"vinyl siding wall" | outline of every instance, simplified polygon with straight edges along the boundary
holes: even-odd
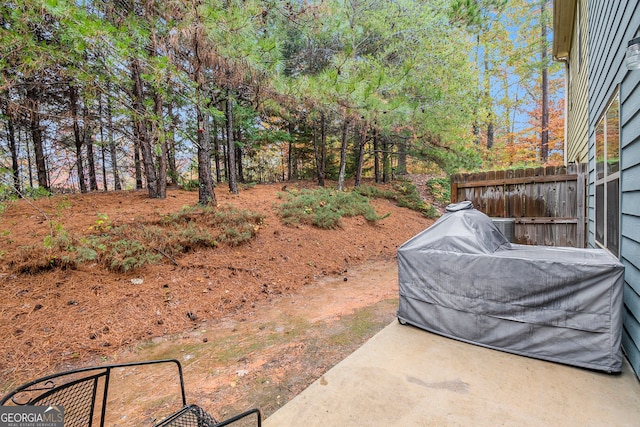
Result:
[[[623,1],[617,0],[588,0],[588,80],[589,187],[588,198],[588,238],[590,246],[595,246],[595,185],[595,126],[618,87],[620,101],[621,187],[621,260],[626,267],[624,297],[625,305],[623,347],[636,373],[640,374],[640,107],[640,71],[628,71],[623,61],[628,41],[639,34],[640,22],[640,0]]]
[[[588,36],[587,27],[587,0],[577,0],[576,5],[575,20],[569,59],[568,76],[567,121],[567,163],[583,163],[587,161],[588,155],[588,137],[587,92],[588,61],[587,40]]]

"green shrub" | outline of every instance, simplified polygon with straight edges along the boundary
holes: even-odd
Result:
[[[396,195],[393,191],[389,190],[383,190],[377,187],[368,185],[362,185],[353,189],[353,191],[366,197],[371,198],[377,198],[394,200],[396,199]]]
[[[355,191],[344,192],[322,188],[314,190],[305,190],[279,193],[278,197],[285,201],[278,206],[278,212],[284,223],[290,225],[306,223],[325,229],[341,227],[341,217],[351,217],[361,215],[371,223],[389,216],[378,216],[366,197]]]
[[[341,227],[341,218],[345,215],[343,210],[338,209],[334,210],[330,206],[326,207],[319,207],[311,216],[311,211],[310,213],[308,221],[310,221],[312,225],[324,229],[333,229]]]
[[[423,201],[416,187],[409,181],[402,180],[395,183],[394,188],[397,193],[397,201],[399,206],[404,207],[421,212],[424,216],[431,218],[437,216],[437,210],[431,205]]]
[[[218,241],[227,244],[231,246],[238,246],[253,237],[253,227],[249,225],[247,225],[240,227],[235,227],[231,226],[225,227],[218,237]]]
[[[98,256],[98,252],[94,249],[89,247],[81,246],[77,248],[75,260],[78,263],[88,262],[96,260]]]
[[[205,207],[183,206],[180,211],[174,213],[170,213],[166,214],[161,217],[160,223],[164,225],[188,222],[194,220],[199,215],[200,215]]]
[[[89,229],[93,234],[80,237],[72,235],[59,222],[51,222],[51,234],[46,236],[41,244],[24,248],[24,255],[12,265],[18,272],[31,274],[56,268],[71,268],[85,262],[95,262],[113,271],[124,272],[150,264],[158,263],[165,257],[170,259],[175,263],[173,256],[195,249],[216,247],[220,243],[236,246],[240,245],[255,236],[264,220],[264,215],[230,206],[218,207],[184,207],[178,212],[165,215],[155,222],[115,226],[106,214],[97,214],[97,219]]]
[[[46,236],[43,240],[43,244],[44,248],[49,249],[55,248],[59,250],[66,251],[73,251],[73,241],[72,237],[64,227],[61,223],[51,222],[51,234]]]
[[[167,237],[167,233],[165,229],[157,225],[150,225],[141,225],[135,234],[131,233],[130,235],[137,235],[138,240],[145,242],[149,245],[156,246],[161,242]]]
[[[209,208],[204,208],[204,211],[211,215],[210,224],[214,226],[228,226],[226,225],[243,226],[246,224],[255,225],[260,225],[264,220],[264,215],[246,210],[238,209],[229,205],[215,209]]]
[[[400,180],[393,184],[394,191],[388,190],[383,190],[373,186],[361,186],[354,189],[354,191],[365,196],[393,200],[397,202],[399,206],[418,211],[430,218],[434,217],[438,215],[437,210],[427,202],[423,201],[416,187],[412,182],[405,180]],[[441,193],[436,194],[436,199],[440,201],[438,197],[442,192],[443,203],[445,203],[444,198],[450,198],[450,194],[443,191],[449,187],[442,186]],[[438,184],[443,180],[448,182],[446,178],[439,178],[434,180],[434,188],[439,189]]]
[[[22,190],[22,193],[25,198],[38,199],[43,197],[47,197],[51,196],[51,192],[45,188],[41,187],[37,187],[33,188],[31,187],[27,187]]]
[[[199,227],[192,223],[190,223],[185,226],[177,228],[175,232],[175,237],[178,239],[180,248],[176,247],[174,249],[177,253],[199,247],[216,247],[217,242],[208,230]]]
[[[120,239],[115,241],[111,242],[110,248],[105,252],[105,261],[108,267],[113,271],[124,272],[137,268],[147,264],[154,264],[159,262],[162,257],[159,253],[153,252],[139,241],[135,240]]]
[[[180,186],[183,190],[188,191],[197,191],[199,188],[199,181],[196,179],[190,179],[186,180],[182,180],[180,184]]]
[[[449,204],[451,199],[451,188],[449,179],[445,177],[441,177],[439,178],[433,178],[428,180],[426,184],[429,188],[434,198],[440,203],[444,205]]]
[[[12,186],[0,182],[0,214],[2,214],[9,206],[11,202],[18,199],[18,197],[14,190]]]
[[[107,214],[97,213],[98,218],[90,228],[100,233],[104,233],[109,231],[111,229],[112,225],[112,224]]]

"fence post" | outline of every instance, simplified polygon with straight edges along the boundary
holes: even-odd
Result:
[[[458,201],[458,193],[457,195],[458,190],[458,186],[457,182],[452,182],[451,185],[451,203],[457,203]]]

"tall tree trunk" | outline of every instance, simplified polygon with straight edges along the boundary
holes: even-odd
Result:
[[[346,164],[347,150],[349,119],[345,118],[343,123],[341,144],[340,161],[340,167],[339,172],[337,189],[340,191],[344,191],[344,187]]]
[[[474,121],[473,125],[472,126],[472,132],[474,137],[473,139],[475,144],[478,145],[480,144],[480,127],[477,121]]]
[[[476,89],[477,97],[476,102],[474,106],[474,121],[472,126],[472,130],[474,137],[474,143],[479,146],[480,142],[480,114],[478,106],[481,102],[480,81],[480,73],[476,73],[477,74]],[[480,68],[479,58],[480,44],[480,34],[476,34],[476,41],[475,56],[474,61],[478,68]]]
[[[506,131],[507,129],[508,137],[507,141],[510,143],[513,143],[513,139],[514,137],[511,130],[512,129],[511,116],[512,112],[515,108],[515,104],[511,100],[509,90],[509,75],[505,73],[502,80],[503,84],[503,91],[505,95],[507,106],[503,115],[506,121],[505,126]]]
[[[144,189],[143,184],[142,171],[140,151],[140,139],[137,135],[138,133],[134,125],[134,164],[136,185],[136,189],[139,190]]]
[[[236,162],[237,166],[236,167],[238,175],[238,180],[241,184],[246,182],[245,180],[243,167],[242,163],[243,155],[242,148],[238,146],[236,146],[236,155],[235,153]]]
[[[15,135],[15,131],[12,117],[8,116],[7,121],[7,132],[8,136],[9,144],[12,160],[12,172],[14,187],[17,193],[21,195],[21,189],[19,167],[19,159],[18,146],[16,142]]]
[[[299,154],[296,149],[294,144],[292,150],[292,160],[291,158],[292,166],[291,171],[290,180],[293,179],[294,180],[299,178]]]
[[[227,153],[228,149],[226,131],[226,119],[225,121],[225,125],[220,128],[221,136],[220,146],[221,150],[220,154],[221,158],[221,171],[224,176],[221,181],[228,181],[229,172],[228,163],[228,157]]]
[[[541,159],[543,163],[546,163],[548,159],[549,120],[548,83],[547,47],[547,32],[545,15],[546,9],[546,0],[541,0],[541,7],[540,15],[541,23],[541,43],[542,47],[541,51],[542,73],[542,107],[541,130]]]
[[[485,96],[484,98],[489,110],[487,116],[487,149],[492,149],[494,142],[494,118],[492,101],[491,94],[491,88],[490,69],[489,62],[487,59],[487,52],[488,50],[485,44],[484,51],[485,51],[484,70],[484,84]]]
[[[87,134],[86,137],[87,156],[89,172],[89,185],[90,191],[97,191],[98,189],[97,178],[96,174],[95,161],[92,138],[91,134]]]
[[[321,131],[320,140],[320,160],[318,176],[319,186],[324,187],[325,186],[326,168],[327,147],[326,142],[326,117],[323,111],[321,114],[320,133]]]
[[[163,107],[163,99],[157,90],[153,90],[154,112],[154,117],[152,129],[154,144],[159,145],[160,147],[160,154],[157,159],[158,169],[158,192],[157,197],[162,199],[166,198],[167,182],[168,155],[167,140],[164,134]]]
[[[98,108],[99,126],[101,153],[101,165],[102,173],[103,189],[106,193],[108,190],[107,180],[106,161],[106,147],[104,133],[103,115],[104,111],[103,112],[102,93],[98,97]]]
[[[95,165],[95,160],[93,148],[93,138],[92,134],[91,121],[88,107],[85,100],[83,110],[83,122],[84,126],[83,133],[83,141],[87,148],[87,157],[89,172],[89,183],[91,191],[97,191],[98,189]]]
[[[380,148],[379,144],[378,131],[377,127],[374,127],[373,132],[373,138],[374,160],[374,165],[375,183],[381,183],[381,179],[382,179],[381,175],[380,154]]]
[[[237,143],[235,148],[236,152],[235,155],[236,163],[236,167],[238,178],[239,183],[245,183],[244,172],[242,162],[243,158],[243,154],[242,147]],[[239,129],[234,140],[237,142],[241,141],[241,133]]]
[[[213,120],[213,132],[214,138],[213,136],[214,146],[214,157],[216,173],[216,182],[218,183],[222,182],[221,179],[221,174],[220,151],[220,144],[218,136],[218,130],[217,125],[215,120]]]
[[[48,181],[46,164],[45,159],[41,123],[41,117],[39,107],[39,100],[41,96],[40,90],[36,82],[30,81],[27,85],[27,104],[29,112],[31,138],[33,143],[34,149],[38,183],[39,187],[49,190],[50,186]]]
[[[108,188],[106,172],[106,148],[104,144],[102,138],[101,141],[100,151],[101,161],[101,171],[102,177],[103,191],[106,192],[108,191]],[[102,133],[102,128],[101,131]]]
[[[27,161],[29,179],[29,183],[30,189],[34,187],[33,175],[32,160],[31,152],[30,148],[28,135],[26,133],[26,129],[25,132],[24,138],[22,138],[25,142]],[[18,133],[20,136],[20,129],[18,129]]]
[[[324,186],[324,175],[321,166],[320,149],[318,141],[317,128],[315,121],[314,120],[313,127],[313,138],[314,154],[316,169],[316,174],[318,181],[318,186]]]
[[[197,37],[194,36],[193,44],[195,56],[194,65],[193,79],[196,84],[196,104],[197,126],[197,145],[199,194],[199,204],[216,206],[217,202],[212,179],[211,166],[210,125],[210,117],[207,109],[202,107],[208,104],[205,101],[205,86],[204,77],[202,73],[202,63],[199,56],[199,46]]]
[[[6,118],[6,130],[12,162],[12,173],[14,189],[17,195],[22,194],[21,190],[19,168],[19,159],[18,146],[16,142],[14,122],[15,118],[9,106],[10,104],[9,97],[7,94],[6,102],[3,102],[4,108],[4,115]]]
[[[176,149],[176,144],[175,137],[177,125],[177,118],[173,112],[173,102],[169,102],[167,106],[167,113],[170,121],[169,130],[167,137],[167,162],[169,179],[173,185],[178,185],[178,174],[175,157]]]
[[[238,194],[238,190],[235,157],[235,146],[233,138],[233,125],[232,102],[230,89],[227,89],[227,95],[225,112],[226,116],[226,128],[227,142],[228,166],[229,172],[228,176],[229,188],[232,194]]]
[[[387,137],[383,137],[382,146],[382,152],[383,174],[383,183],[389,183],[391,179],[391,158],[389,154],[390,145]]]
[[[153,101],[153,120],[151,120],[151,144],[152,150],[151,155],[155,158],[152,163],[157,169],[157,192],[156,197],[162,199],[166,198],[167,182],[168,156],[167,139],[166,141],[163,106],[163,97],[156,87],[152,84],[152,90],[151,97]],[[153,26],[150,38],[151,43],[147,45],[147,52],[151,59],[157,57],[158,45],[158,38],[154,27]],[[155,153],[159,146],[161,152],[156,157]]]
[[[131,62],[131,75],[133,82],[133,89],[132,94],[135,133],[138,139],[147,183],[147,187],[150,198],[159,198],[158,185],[158,181],[154,161],[154,155],[148,130],[149,128],[146,117],[146,108],[144,104],[144,93],[141,75],[141,67],[138,59],[134,58]]]
[[[73,127],[74,139],[76,155],[76,164],[80,193],[86,193],[87,189],[82,158],[82,150],[83,138],[81,135],[78,119],[78,94],[75,86],[69,86],[69,96]]]
[[[289,121],[287,125],[288,129],[289,137],[288,147],[287,168],[287,180],[290,181],[293,175],[293,164],[294,160],[293,159],[294,155],[293,150],[294,152],[293,137],[293,124]]]
[[[405,139],[400,138],[398,144],[398,160],[396,172],[397,175],[407,175],[407,157],[406,148],[407,144]]]
[[[367,137],[368,127],[368,123],[365,123],[363,128],[361,132],[361,139],[359,145],[359,151],[357,167],[356,174],[355,183],[355,187],[359,187],[361,183],[362,172],[364,160],[365,152],[365,146]]]
[[[286,166],[285,168],[286,159],[284,146],[281,145],[281,181],[284,182],[286,181]]]
[[[511,137],[510,138],[509,142],[513,143],[514,141],[515,129],[516,118],[518,109],[517,107],[518,103],[518,92],[516,91],[515,95],[514,106],[510,122],[511,123],[510,132]]]
[[[122,189],[118,171],[118,163],[117,158],[116,145],[115,140],[113,134],[113,127],[112,110],[110,94],[110,82],[107,80],[107,120],[108,132],[109,148],[111,160],[112,168],[112,172],[114,180],[114,190],[119,191]]]
[[[228,157],[227,153],[228,151],[228,147],[226,143],[226,131],[224,134],[224,139],[222,145],[221,143],[222,151],[222,158],[224,166],[224,178],[228,183],[229,172]]]
[[[492,149],[494,142],[494,125],[492,115],[490,115],[490,119],[487,128],[487,149]]]
[[[210,127],[208,113],[197,104],[197,111],[198,133],[197,131],[198,155],[198,170],[199,192],[199,203],[202,205],[216,205],[217,202],[213,186],[211,171],[210,138]],[[196,98],[200,99],[200,95]]]

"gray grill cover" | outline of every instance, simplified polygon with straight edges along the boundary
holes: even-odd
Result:
[[[447,212],[434,224],[402,245],[398,251],[399,287],[400,295],[398,316],[400,320],[432,332],[474,344],[531,357],[609,372],[620,372],[622,365],[621,341],[622,325],[623,265],[606,250],[516,245],[509,242],[486,215],[474,209],[469,201],[447,206]]]

